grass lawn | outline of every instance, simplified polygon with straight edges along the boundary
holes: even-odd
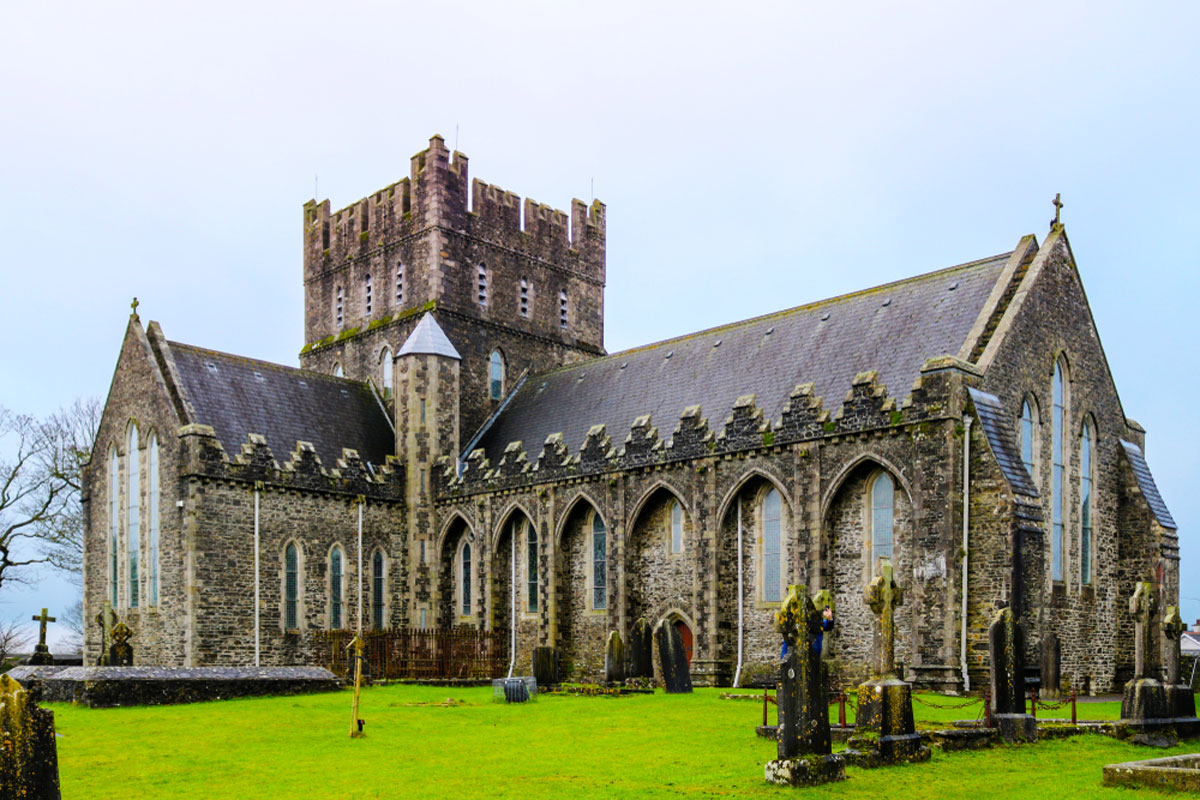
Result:
[[[55,703],[63,797],[209,798],[384,798],[736,796],[878,798],[882,797],[1069,798],[1135,797],[1135,792],[1101,787],[1101,766],[1107,763],[1196,751],[1195,744],[1152,751],[1097,735],[968,753],[936,754],[928,764],[873,770],[848,769],[849,780],[834,787],[794,790],[771,787],[763,779],[762,765],[775,756],[775,743],[756,737],[753,727],[761,721],[761,703],[720,699],[721,690],[699,689],[693,695],[606,697],[544,696],[530,705],[493,704],[490,688],[451,689],[436,687],[392,686],[364,689],[361,703],[367,738],[349,740],[350,692],[294,697],[243,699],[180,706],[90,709]],[[949,720],[975,717],[974,709],[940,711],[917,704],[917,718]],[[1097,719],[1113,712],[1105,704],[1080,704],[1080,718]],[[440,706],[448,696],[466,703]]]

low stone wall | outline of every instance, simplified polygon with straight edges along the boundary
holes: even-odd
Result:
[[[1147,786],[1160,789],[1167,789],[1200,793],[1200,754],[1187,754],[1179,756],[1145,760],[1106,765],[1103,769],[1103,784],[1110,786]]]
[[[9,672],[12,677],[41,695],[41,701],[72,702],[94,708],[125,706],[174,704],[254,696],[297,694],[337,690],[341,685],[339,679],[326,669],[315,667],[213,667],[191,668],[143,667],[20,667]]]

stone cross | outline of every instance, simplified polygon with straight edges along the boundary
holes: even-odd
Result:
[[[895,609],[903,604],[903,593],[899,585],[894,582],[893,569],[889,559],[881,558],[879,562],[879,574],[866,588],[864,595],[865,601],[879,618],[879,641],[877,666],[881,676],[893,675],[895,671],[894,649],[895,633]]]
[[[137,314],[137,309],[139,305],[138,298],[134,297],[131,303],[131,307],[133,315],[136,316]]]
[[[40,622],[40,630],[39,643],[43,648],[46,644],[47,623],[52,622],[56,622],[56,618],[48,616],[47,608],[43,608],[40,616],[34,615],[31,620]]]
[[[97,665],[109,665],[109,649],[112,642],[112,631],[117,623],[117,619],[112,607],[111,602],[106,600],[103,607],[102,611],[98,613],[96,618],[101,630],[101,653]]]
[[[1129,610],[1135,621],[1135,679],[1150,678],[1157,680],[1158,655],[1156,645],[1158,640],[1153,631],[1157,597],[1153,584],[1149,582],[1138,582],[1134,593],[1129,600]]]
[[[1165,655],[1167,674],[1167,684],[1174,686],[1180,683],[1180,638],[1186,627],[1182,621],[1177,606],[1169,606],[1161,623],[1161,628],[1165,638]]]
[[[1056,192],[1056,196],[1052,203],[1056,209],[1055,217],[1053,222],[1056,225],[1060,224],[1060,215],[1061,209],[1065,204],[1062,203],[1060,198],[1061,194]]]

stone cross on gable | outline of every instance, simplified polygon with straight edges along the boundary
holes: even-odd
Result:
[[[1153,583],[1143,581],[1136,584],[1136,589],[1129,602],[1129,610],[1135,621],[1135,679],[1151,678],[1157,679],[1157,638],[1154,629],[1157,596]]]
[[[1056,196],[1052,203],[1056,207],[1055,217],[1052,224],[1057,225],[1061,224],[1060,217],[1061,210],[1065,204],[1061,202],[1061,194],[1056,192]]]
[[[903,604],[903,593],[900,586],[894,582],[893,569],[889,559],[881,558],[879,562],[879,574],[865,589],[864,600],[879,618],[878,668],[881,676],[892,675],[895,671],[894,651],[895,631],[895,609]]]
[[[48,616],[47,608],[43,608],[40,615],[33,616],[31,620],[40,622],[40,629],[39,644],[44,647],[46,643],[47,623],[56,622],[56,618]]]
[[[1167,672],[1167,683],[1173,686],[1180,683],[1180,638],[1186,628],[1180,616],[1178,606],[1169,606],[1161,623],[1161,629],[1165,637],[1165,656]]]

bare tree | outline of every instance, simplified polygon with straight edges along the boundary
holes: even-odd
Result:
[[[61,648],[66,652],[79,652],[83,650],[84,630],[84,623],[82,598],[77,598],[66,610],[58,615],[57,620],[69,631],[69,635],[61,644]]]
[[[81,501],[82,485],[82,468],[89,461],[104,408],[96,397],[77,399],[71,406],[60,409],[43,423],[44,434],[49,444],[45,468],[67,487],[66,499],[59,514],[46,520],[40,528],[42,554],[50,565],[82,579],[83,521]]]
[[[30,638],[28,633],[17,619],[6,621],[0,619],[0,672],[7,668],[10,659],[19,654],[27,653],[29,649]]]

